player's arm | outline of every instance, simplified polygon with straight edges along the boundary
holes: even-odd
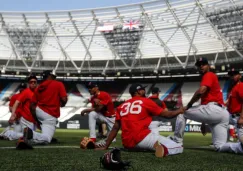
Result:
[[[200,99],[203,94],[207,92],[208,88],[207,86],[200,86],[200,87],[194,94],[190,101],[187,105],[187,109],[190,109],[188,108],[192,107],[193,104]]]
[[[60,102],[60,106],[63,107],[65,106],[68,100],[67,96],[63,97],[61,97]]]
[[[105,147],[101,148],[97,148],[97,150],[104,150],[108,149],[108,148],[112,142],[115,137],[116,137],[118,132],[120,129],[121,125],[120,120],[116,120],[114,125],[110,133],[109,134],[108,138],[107,138]]]
[[[88,108],[81,111],[81,116],[83,116],[89,113],[91,113],[89,112],[96,110],[93,108]]]
[[[185,112],[185,108],[181,107],[180,108],[174,111],[168,111],[168,109],[164,109],[160,114],[160,116],[170,118],[172,118],[180,114],[183,114]]]
[[[11,116],[9,120],[9,123],[12,124],[13,124],[16,118],[16,113],[15,113],[20,103],[20,101],[18,100],[16,100],[12,108]]]

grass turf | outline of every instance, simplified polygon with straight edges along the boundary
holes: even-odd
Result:
[[[242,156],[228,153],[218,153],[207,147],[211,142],[211,135],[209,134],[205,136],[205,137],[198,133],[186,133],[184,141],[184,152],[181,154],[164,158],[156,158],[152,152],[130,152],[122,151],[121,156],[123,160],[132,161],[133,170],[145,171],[152,170],[150,171],[173,170],[241,170],[242,165],[241,160]],[[0,149],[0,171],[7,170],[56,170],[60,171],[65,170],[94,171],[102,170],[100,167],[99,159],[106,151],[84,150],[77,148],[42,148],[39,146],[32,150],[21,151],[14,149]],[[88,130],[68,130],[58,129],[56,132],[54,137],[58,139],[59,144],[52,144],[48,146],[74,146],[78,147],[81,137],[88,136]],[[15,147],[16,141],[8,141],[0,140],[0,148],[5,147]],[[121,142],[120,135],[118,135],[117,142],[112,144],[112,146],[121,147]],[[166,136],[172,133],[163,133],[161,134]],[[200,146],[205,148],[197,148]]]

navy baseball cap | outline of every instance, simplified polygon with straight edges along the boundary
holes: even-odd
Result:
[[[87,86],[88,89],[91,89],[95,87],[98,87],[97,83],[93,82],[89,82]]]
[[[43,71],[42,75],[43,79],[48,79],[46,78],[50,75],[54,77],[55,79],[56,77],[56,75],[50,70],[45,70],[47,71]]]
[[[37,79],[36,75],[32,74],[28,77],[28,80],[27,78],[28,82],[32,79],[38,80]]]
[[[152,94],[158,93],[161,92],[159,88],[157,87],[153,87],[152,90]]]
[[[27,88],[27,85],[25,83],[21,83],[19,86],[19,89],[23,89]]]
[[[133,94],[139,90],[146,90],[144,89],[148,86],[143,86],[140,84],[135,83],[137,84],[132,84],[129,89],[129,93],[132,94]]]
[[[240,72],[234,69],[231,69],[228,73],[229,76],[234,76],[240,74]]]
[[[200,67],[202,65],[208,65],[209,64],[207,58],[203,57],[199,57],[201,58],[198,58],[195,64],[195,66]]]

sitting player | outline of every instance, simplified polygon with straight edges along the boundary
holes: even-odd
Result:
[[[112,141],[116,136],[121,127],[122,133],[122,143],[125,148],[130,149],[134,149],[154,150],[157,157],[164,157],[164,156],[177,154],[183,152],[183,147],[179,144],[169,139],[151,131],[149,128],[149,126],[152,120],[152,115],[156,116],[171,117],[177,116],[179,114],[184,113],[184,108],[181,107],[180,109],[173,111],[164,110],[164,109],[160,107],[154,102],[150,99],[144,97],[145,93],[145,89],[142,85],[138,84],[133,84],[129,90],[130,95],[133,97],[122,104],[117,108],[116,117],[116,121],[113,128],[108,137],[105,146],[97,149],[108,149],[108,148]]]
[[[27,85],[25,83],[21,83],[19,86],[19,93],[15,94],[10,98],[9,97],[10,101],[9,106],[9,111],[12,112],[12,109],[15,102],[20,95],[22,91],[26,88],[27,88]],[[15,113],[16,113],[17,117],[15,122],[11,125],[13,127],[13,131],[16,132],[22,133],[22,127],[19,123],[20,116],[19,111],[20,109],[21,111],[21,105],[19,105]],[[0,135],[0,139],[13,140],[19,139],[17,138],[19,137],[15,137],[7,136],[9,135],[5,133],[8,132],[10,130],[10,126],[8,126]]]
[[[111,97],[107,92],[101,91],[99,89],[97,84],[93,83],[90,82],[88,86],[89,91],[92,96],[91,100],[90,101],[92,104],[92,108],[85,109],[82,111],[81,112],[81,116],[83,116],[86,114],[90,115],[89,116],[89,123],[90,137],[95,143],[96,141],[96,121],[103,123],[106,123],[108,131],[108,135],[109,133],[109,132],[112,128],[114,124],[115,120],[115,112],[113,103]]]

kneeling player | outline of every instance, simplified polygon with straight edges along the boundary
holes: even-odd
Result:
[[[152,120],[152,115],[156,116],[171,117],[176,116],[179,114],[184,113],[183,107],[175,111],[167,111],[160,107],[154,102],[150,99],[144,97],[145,89],[142,85],[138,84],[134,84],[130,87],[129,91],[132,97],[132,98],[128,100],[122,104],[117,108],[116,117],[116,121],[113,128],[108,137],[105,147],[99,149],[107,149],[113,140],[116,136],[120,128],[122,129],[122,143],[125,148],[130,149],[136,149],[154,150],[157,157],[164,157],[164,156],[177,154],[183,152],[183,147],[179,144],[156,133],[152,132],[149,128],[149,126]]]

